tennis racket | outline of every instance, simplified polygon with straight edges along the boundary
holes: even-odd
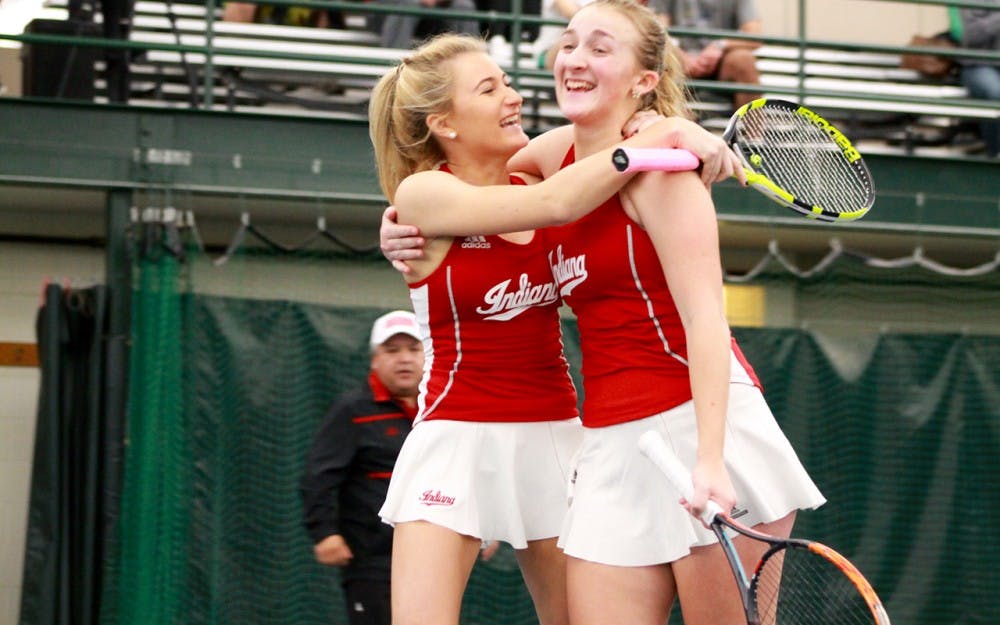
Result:
[[[818,114],[802,106],[785,100],[762,98],[743,105],[731,117],[723,137],[739,156],[747,176],[748,184],[772,200],[814,219],[830,222],[857,220],[868,212],[875,201],[875,188],[870,172],[861,155],[842,132]],[[646,148],[620,148],[613,153],[613,162],[619,171],[684,171],[696,169],[700,164],[698,158],[686,150]]]
[[[809,540],[775,537],[758,532],[735,521],[710,500],[701,518],[716,534],[736,578],[748,625],[890,625],[889,617],[874,590],[858,569],[843,556],[827,546]],[[690,500],[692,489],[691,474],[668,447],[658,432],[648,431],[640,437],[639,448],[665,475],[682,497]],[[726,528],[751,539],[765,542],[769,547],[748,578]]]

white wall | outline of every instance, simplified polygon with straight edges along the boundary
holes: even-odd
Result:
[[[0,95],[5,96],[16,96],[21,95],[22,82],[21,69],[21,64],[19,56],[20,48],[0,46]]]
[[[905,45],[913,34],[932,34],[947,28],[947,16],[945,8],[935,5],[911,5],[899,2],[880,2],[876,0],[805,0],[806,35],[812,39],[893,45]],[[763,19],[764,31],[766,35],[794,37],[798,35],[798,12],[799,0],[756,0]]]
[[[12,624],[17,622],[19,604],[34,430],[34,417],[39,377],[37,368],[0,367],[0,429],[0,623]]]

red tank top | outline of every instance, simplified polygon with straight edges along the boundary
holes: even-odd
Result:
[[[619,197],[615,195],[590,214],[572,224],[544,229],[550,266],[564,300],[577,315],[582,352],[582,370],[584,381],[583,421],[586,426],[597,427],[637,420],[682,404],[692,398],[688,371],[686,337],[676,306],[671,296],[654,247],[644,230],[624,213]],[[732,381],[757,385],[756,376],[733,342]],[[575,161],[572,147],[564,162],[563,168]]]
[[[537,231],[529,244],[516,244],[497,236],[455,237],[442,264],[426,279],[409,285],[414,311],[430,342],[425,344],[427,359],[420,391],[417,422],[423,419],[445,419],[482,422],[519,422],[561,420],[578,416],[576,393],[562,349],[558,291],[548,265],[541,237]],[[524,183],[512,177],[513,184]]]

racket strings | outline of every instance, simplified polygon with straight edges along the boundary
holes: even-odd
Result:
[[[838,214],[855,212],[869,204],[871,189],[867,177],[849,162],[836,142],[817,125],[790,109],[766,106],[746,112],[736,129],[737,143],[743,149],[745,157],[752,167],[800,201]]]
[[[867,601],[846,573],[830,560],[805,548],[794,547],[777,551],[759,567],[752,584],[761,625],[871,625],[877,622]]]

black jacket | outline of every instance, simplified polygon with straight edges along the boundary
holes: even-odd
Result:
[[[375,375],[371,373],[368,386],[344,394],[331,406],[313,440],[301,482],[305,528],[315,544],[333,534],[341,534],[352,551],[354,558],[342,572],[342,580],[360,579],[389,580],[392,528],[382,522],[378,515],[385,498],[394,464],[405,437],[410,431],[413,413],[394,400]]]

